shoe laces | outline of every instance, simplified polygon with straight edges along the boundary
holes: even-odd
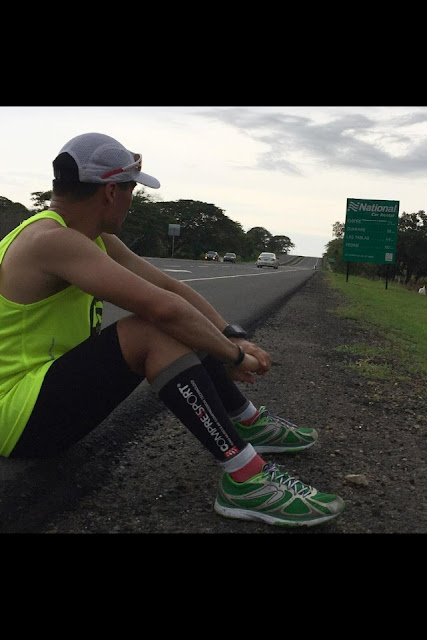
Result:
[[[272,416],[269,412],[267,408],[263,408],[263,409],[260,413],[258,419],[263,418],[267,418],[267,419],[275,421],[285,425],[287,427],[292,429],[296,429],[299,427],[293,423],[286,419],[276,415]]]
[[[274,463],[265,463],[263,470],[263,474],[269,477],[270,480],[279,484],[283,484],[297,495],[300,495],[305,498],[312,490],[311,486],[305,484],[297,478],[293,477],[286,473],[281,471]]]

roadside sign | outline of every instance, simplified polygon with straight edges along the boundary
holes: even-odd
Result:
[[[174,256],[174,248],[175,236],[180,236],[180,225],[178,224],[169,224],[168,227],[168,235],[173,237],[172,238],[172,260]]]
[[[171,236],[180,236],[180,225],[178,224],[169,224],[168,227],[168,235]]]
[[[346,220],[343,244],[343,261],[350,262],[371,262],[379,264],[394,264],[396,256],[397,233],[398,225],[399,201],[379,200],[348,198],[347,203]]]

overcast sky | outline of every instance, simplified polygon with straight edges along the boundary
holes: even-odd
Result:
[[[132,151],[143,154],[142,170],[158,178],[162,188],[145,190],[163,201],[196,200],[214,204],[246,231],[255,226],[264,227],[274,235],[287,235],[296,246],[290,253],[308,256],[321,256],[332,237],[332,225],[337,221],[345,223],[347,198],[394,200],[400,201],[400,214],[427,210],[427,107],[275,106],[194,106],[52,107],[0,107],[0,195],[31,208],[31,192],[51,190],[52,186],[52,161],[66,141],[79,134],[94,131],[113,136]],[[206,250],[216,249],[214,241]]]

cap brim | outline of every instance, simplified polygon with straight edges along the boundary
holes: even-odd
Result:
[[[158,189],[160,186],[160,182],[155,178],[145,173],[139,172],[133,176],[135,181],[151,188]]]

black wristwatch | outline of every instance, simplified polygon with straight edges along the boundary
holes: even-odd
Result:
[[[240,338],[246,338],[247,335],[245,331],[240,325],[236,324],[228,324],[222,332],[225,337],[229,338],[233,337]]]

